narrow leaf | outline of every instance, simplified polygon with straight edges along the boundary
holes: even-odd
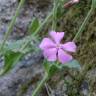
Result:
[[[39,26],[39,20],[36,18],[34,18],[29,26],[28,31],[28,32],[32,34],[33,33],[36,31]]]
[[[16,60],[18,60],[18,56],[19,57],[21,56],[22,58],[22,54],[21,53],[17,53],[11,52],[7,54],[4,56],[4,65],[3,69],[2,74],[0,74],[1,75],[3,75],[11,70],[14,65]],[[19,58],[19,59],[20,59],[21,58]]]

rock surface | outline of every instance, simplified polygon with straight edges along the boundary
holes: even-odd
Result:
[[[39,79],[41,79],[41,75],[43,74],[42,63],[42,57],[41,53],[35,53],[33,52],[24,57],[13,69],[13,70],[4,76],[0,77],[0,96],[31,96],[34,86]],[[29,1],[31,2],[26,2],[24,6],[21,10],[20,14],[16,21],[16,23],[13,30],[11,35],[9,39],[10,40],[17,39],[23,37],[27,34],[27,27],[28,25],[34,17],[36,17],[41,20],[43,20],[48,13],[50,8],[49,0],[39,0],[41,1],[35,0]],[[8,26],[10,22],[11,21],[16,9],[18,5],[18,1],[20,0],[0,0],[0,40],[2,40],[4,35],[8,28]],[[23,89],[24,83],[26,87],[28,83],[28,88],[26,88],[27,91],[23,93]],[[0,68],[2,68],[3,64],[3,58],[0,59],[1,65],[0,63]],[[40,1],[41,3],[43,5],[39,5]],[[35,2],[39,2],[38,4]],[[41,2],[45,2],[46,3],[43,3]]]
[[[23,95],[24,94],[20,95],[17,94],[21,94],[20,91],[21,90],[23,85],[29,83],[27,82],[32,82],[32,84],[31,84],[27,87],[31,89],[30,90],[25,96],[31,96],[33,88],[34,88],[34,84],[37,83],[35,82],[39,80],[43,71],[42,68],[42,66],[41,59],[42,61],[41,57],[43,56],[41,56],[37,54],[38,55],[33,54],[33,56],[32,54],[30,58],[27,62],[26,60],[23,60],[16,65],[11,72],[2,77],[0,77],[0,96],[23,96]],[[29,60],[30,62],[30,64],[28,64],[28,62]],[[26,61],[26,65],[25,63]],[[28,94],[30,95],[27,95]]]

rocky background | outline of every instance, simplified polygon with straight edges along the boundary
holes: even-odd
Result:
[[[82,74],[80,74],[76,71],[70,70],[69,71],[65,70],[62,75],[63,80],[60,79],[59,74],[59,73],[50,80],[48,82],[43,89],[39,96],[49,96],[47,88],[50,88],[51,93],[52,92],[51,96],[96,96],[96,11],[95,11],[92,16],[92,17],[83,34],[77,41],[78,49],[77,53],[74,57],[79,61],[82,67],[87,65],[91,67],[90,68],[82,70]],[[12,70],[12,71],[4,76],[0,77],[0,96],[31,96],[32,92],[35,88],[37,84],[37,82],[41,80],[43,75],[44,69],[43,71],[42,60],[43,58],[41,53],[37,53],[33,52],[24,57]],[[26,2],[24,6],[21,10],[19,17],[18,17],[12,33],[10,37],[9,36],[9,40],[15,40],[20,39],[24,37],[28,34],[27,32],[28,24],[31,22],[32,18],[36,17],[42,21],[43,21],[51,9],[52,7],[52,1],[50,0],[30,0]],[[74,6],[70,9],[68,11],[64,16],[60,22],[58,26],[59,31],[64,31],[66,34],[66,40],[69,40],[73,38],[78,30],[79,27],[82,23],[87,14],[89,9],[90,9],[91,0],[81,0],[79,4]],[[19,0],[0,0],[0,40],[2,40],[5,33],[8,28],[8,26],[14,15],[19,2]],[[2,68],[4,62],[2,56],[0,59],[0,68]],[[79,80],[75,80],[74,77],[77,77],[79,74]],[[73,83],[66,85],[68,84],[63,81],[71,82]]]

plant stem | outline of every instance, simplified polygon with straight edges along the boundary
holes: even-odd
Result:
[[[38,92],[40,91],[44,84],[48,79],[48,75],[46,73],[44,77],[37,87],[33,93],[32,96],[37,96]]]
[[[51,12],[44,21],[38,29],[37,29],[35,34],[34,35],[34,36],[32,34],[31,36],[26,43],[22,46],[20,50],[22,50],[30,43],[28,42],[32,42],[31,41],[34,37],[36,35],[41,29],[49,19],[52,15],[52,12]],[[22,56],[22,55],[21,53],[15,61],[13,65],[17,64],[17,63],[20,59]],[[0,70],[0,75],[4,74],[5,72],[2,70]]]
[[[32,37],[37,35],[37,34],[42,28],[51,17],[53,13],[53,11],[49,13],[49,14],[44,21],[38,28],[32,35]]]
[[[8,39],[8,37],[10,34],[12,30],[15,23],[16,19],[19,14],[21,8],[24,4],[25,0],[21,0],[17,9],[15,15],[12,20],[9,26],[8,30],[5,35],[4,38],[4,39],[1,46],[0,50],[1,52],[5,44],[7,39]]]
[[[55,30],[56,28],[56,19],[57,15],[56,17],[57,9],[57,0],[54,0],[54,4],[53,13],[53,19],[52,26],[52,30]]]
[[[31,39],[36,37],[38,33],[47,22],[52,19],[51,17],[53,16],[54,12],[54,7],[52,11],[52,13],[51,11],[47,17],[46,17],[44,21],[37,29],[30,37],[31,38],[27,41],[29,42],[27,42],[23,45],[21,49],[23,49],[33,40]],[[59,5],[59,4],[55,7],[57,7],[56,10],[58,10],[57,9]],[[57,11],[55,12],[57,13]],[[56,1],[55,0],[55,2],[56,2]],[[55,24],[56,24],[56,23],[55,22]]]
[[[73,40],[74,41],[76,41],[77,38],[81,36],[80,35],[84,30],[92,14],[94,10],[94,8],[91,8],[86,17],[84,21],[79,29],[79,30],[75,36]]]
[[[37,34],[42,28],[51,17],[53,12],[51,12],[46,18],[44,21],[38,28],[30,37],[31,38],[27,41],[29,42],[27,42],[23,45],[21,49],[24,49],[29,43],[30,42],[32,41],[32,38],[36,37]]]

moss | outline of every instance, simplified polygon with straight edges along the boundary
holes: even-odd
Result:
[[[69,95],[67,96],[81,96],[83,95],[79,95],[82,93],[78,93],[79,87],[80,89],[80,86],[85,78],[87,73],[91,68],[91,71],[93,67],[96,67],[96,19],[95,14],[96,16],[96,11],[95,11],[86,27],[84,31],[78,39],[77,41],[78,49],[77,54],[75,56],[76,59],[80,61],[79,62],[84,66],[83,72],[76,76],[81,80],[77,81],[79,80],[75,81],[73,81],[74,83],[70,86],[69,90],[72,90],[68,92]],[[90,8],[91,4],[91,0],[82,0],[79,2],[81,3],[77,5],[72,8],[65,14],[63,19],[62,20],[62,24],[61,22],[59,30],[61,30],[65,32],[66,34],[66,38],[65,36],[66,41],[71,40],[73,39],[79,28],[87,14]]]

